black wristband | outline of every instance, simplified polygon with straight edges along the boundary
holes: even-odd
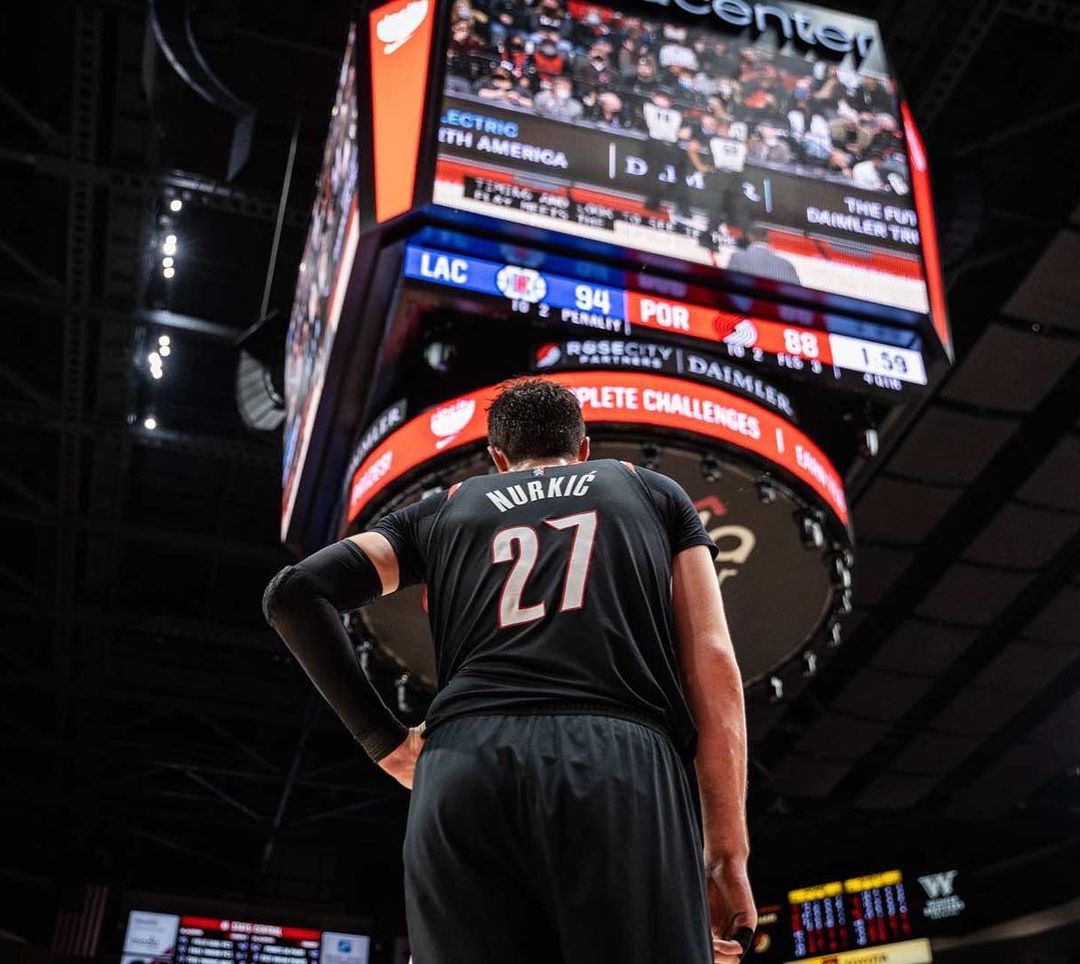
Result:
[[[742,955],[744,956],[749,951],[754,934],[752,929],[744,926],[738,929],[732,938],[742,947]]]

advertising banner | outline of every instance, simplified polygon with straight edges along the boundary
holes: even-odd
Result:
[[[555,379],[578,394],[586,424],[613,423],[690,433],[742,450],[783,470],[815,492],[841,524],[848,526],[848,512],[841,476],[821,450],[807,436],[778,414],[730,392],[670,377],[632,372],[597,371],[560,373]],[[380,443],[355,471],[350,484],[347,518],[352,523],[389,484],[442,454],[483,439],[487,433],[486,411],[499,386],[491,386],[460,396],[415,417]]]

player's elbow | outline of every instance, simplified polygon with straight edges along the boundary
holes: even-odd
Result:
[[[276,629],[284,615],[294,607],[302,590],[298,569],[291,564],[281,569],[270,581],[265,588],[262,599],[262,612],[267,623]]]

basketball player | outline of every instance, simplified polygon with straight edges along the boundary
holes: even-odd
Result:
[[[747,876],[745,720],[741,688],[713,563],[715,549],[682,487],[657,473],[614,460],[591,460],[577,397],[551,380],[528,379],[509,383],[488,410],[489,452],[500,474],[475,476],[388,516],[364,533],[335,544],[280,572],[267,587],[263,610],[313,681],[368,754],[412,793],[404,849],[408,924],[415,964],[703,964],[738,961],[751,939],[757,916]],[[426,583],[439,687],[424,726],[406,730],[386,708],[362,672],[339,616],[398,588]],[[703,838],[684,762],[696,768]]]

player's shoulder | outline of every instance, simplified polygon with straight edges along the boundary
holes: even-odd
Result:
[[[424,521],[435,517],[447,501],[449,489],[441,489],[427,494],[417,501],[395,509],[376,522],[373,528],[386,527],[395,525],[417,525]]]
[[[686,497],[685,491],[679,483],[660,472],[643,467],[633,466],[634,472],[650,492],[663,497]]]

